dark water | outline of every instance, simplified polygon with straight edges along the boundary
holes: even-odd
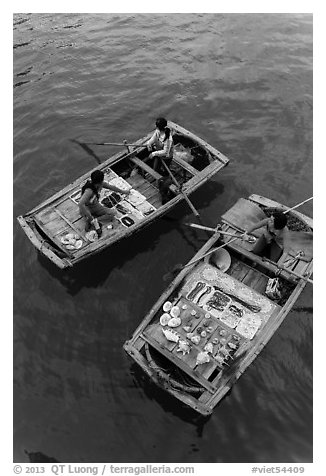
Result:
[[[14,45],[14,217],[29,210],[95,165],[117,150],[95,146],[93,156],[69,140],[114,141],[138,139],[151,129],[157,115],[164,115],[193,131],[226,154],[231,164],[208,184],[193,195],[193,200],[207,225],[217,224],[221,214],[241,196],[256,192],[292,206],[312,195],[312,16],[307,14],[129,14],[15,14],[13,21]],[[171,214],[137,235],[69,272],[60,271],[38,255],[14,220],[14,461],[28,461],[24,451],[41,452],[62,462],[312,462],[312,287],[308,285],[277,333],[210,418],[199,418],[151,384],[124,353],[122,346],[167,285],[162,277],[177,264],[187,262],[207,238],[183,225],[193,217],[186,205],[182,203]],[[312,215],[311,201],[301,211]]]

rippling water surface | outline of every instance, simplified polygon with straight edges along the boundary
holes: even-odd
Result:
[[[241,196],[257,193],[292,206],[312,195],[312,16],[296,14],[76,14],[15,14],[13,20],[14,46],[14,217],[26,212],[91,168],[117,150],[95,146],[91,155],[70,140],[109,141],[136,140],[152,128],[156,117],[163,115],[191,130],[219,149],[230,158],[230,165],[192,196],[206,224],[216,224],[221,214]],[[193,217],[186,205],[182,203],[171,213],[139,234],[69,272],[61,272],[39,256],[14,220],[14,461],[28,461],[24,451],[41,452],[62,462],[312,462],[312,288],[307,286],[289,315],[267,346],[209,418],[197,418],[149,382],[124,353],[122,346],[167,285],[162,277],[177,264],[187,262],[206,238],[183,225]],[[301,211],[312,215],[312,206],[310,201]]]

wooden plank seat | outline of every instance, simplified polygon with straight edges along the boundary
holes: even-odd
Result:
[[[240,198],[233,207],[230,208],[226,213],[222,215],[222,220],[230,225],[236,229],[243,231],[247,229],[251,226],[257,223],[262,219],[266,218],[266,216],[262,209],[256,204],[246,199]],[[257,229],[254,234],[260,236],[262,232],[261,230]]]
[[[162,176],[151,167],[142,160],[136,157],[131,157],[129,160],[141,168],[146,172],[150,174],[151,176],[157,180],[159,180],[163,178]]]
[[[136,157],[129,158],[134,164],[138,166],[151,175],[154,179],[158,181],[158,180],[163,179],[163,176],[157,172],[151,167],[143,161],[140,159]],[[178,194],[178,190],[175,184],[170,184],[169,188],[174,194]]]
[[[199,173],[198,170],[197,170],[185,161],[182,158],[175,155],[173,157],[173,161],[175,162],[190,173],[194,176],[198,174]]]

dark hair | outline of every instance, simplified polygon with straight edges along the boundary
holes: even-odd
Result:
[[[157,128],[162,131],[166,128],[167,124],[167,120],[165,118],[161,117],[160,117],[156,120],[156,124],[155,122]]]
[[[91,173],[91,180],[93,184],[98,184],[103,182],[104,178],[104,174],[103,172],[99,170],[96,170]]]
[[[278,230],[280,230],[284,228],[286,226],[287,222],[287,217],[284,213],[280,212],[275,212],[273,213],[274,223],[274,228]]]
[[[170,134],[171,130],[167,127],[166,126],[164,130],[165,132],[165,136],[163,140],[164,141],[170,137]]]

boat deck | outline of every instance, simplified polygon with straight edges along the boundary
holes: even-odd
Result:
[[[78,187],[65,196],[54,202],[49,206],[42,208],[34,214],[33,218],[36,225],[45,235],[49,237],[56,246],[65,253],[75,258],[85,253],[85,247],[92,245],[85,235],[85,220],[80,214],[78,203],[80,187]],[[144,197],[144,200],[154,212],[162,206],[162,197],[158,187],[158,180],[163,177],[145,164],[141,163],[137,166],[140,161],[136,161],[134,171],[129,177],[124,179],[110,170],[109,174],[112,173],[121,180]],[[183,168],[182,159],[175,158],[173,162],[171,169],[176,179],[182,182],[194,176],[195,172],[190,165],[187,170]],[[61,240],[68,233],[76,233],[83,242],[82,249],[70,253],[62,243]],[[114,240],[116,236],[120,235],[127,226],[120,221],[114,219],[114,225],[113,229],[109,229],[104,225],[102,229],[102,233],[101,240],[108,238]],[[127,197],[121,204],[130,207],[123,212],[119,212],[119,208],[115,207],[118,211],[117,217],[129,216],[135,224],[143,219],[147,216],[137,212],[131,204],[125,202],[130,202]],[[105,193],[109,194],[110,192],[102,191],[102,200]],[[171,185],[172,191],[176,191],[175,186]]]
[[[61,269],[73,266],[79,262],[132,235],[163,215],[196,190],[228,164],[228,159],[219,151],[197,136],[175,123],[169,121],[169,126],[172,132],[175,145],[174,156],[168,170],[164,170],[164,178],[147,163],[144,145],[152,135],[153,131],[137,141],[129,148],[109,157],[95,168],[93,168],[28,212],[16,218],[27,236],[35,247]],[[102,234],[99,239],[91,234],[86,235],[84,218],[80,216],[78,204],[81,188],[91,174],[96,169],[108,174],[113,173],[115,177],[132,189],[133,200],[122,195],[113,198],[117,203],[110,203],[109,191],[102,191],[102,204],[117,211],[114,227],[108,229],[103,222]],[[85,144],[74,141],[84,148]],[[105,181],[110,182],[106,176]]]
[[[234,238],[218,232],[208,240],[195,256],[192,268],[184,268],[158,300],[124,346],[125,350],[143,369],[155,383],[203,415],[208,415],[261,351],[281,324],[301,293],[312,272],[312,219],[296,213],[290,218],[302,220],[303,232],[294,232],[296,238],[290,236],[289,247],[277,263],[256,255],[252,252],[254,244],[241,240],[230,241]],[[222,216],[221,231],[239,235],[253,223],[266,217],[266,207],[286,207],[263,197],[250,195],[249,199],[241,199]],[[172,329],[165,324],[163,306],[167,300],[180,309],[181,323]],[[277,302],[266,297],[266,287],[269,279],[279,275],[282,293]],[[225,264],[220,254],[206,254],[220,245],[224,241],[226,246]],[[201,364],[197,358],[204,352],[209,353],[209,360]],[[179,342],[186,341],[190,347],[183,353]],[[305,251],[299,260],[295,258],[298,250]],[[173,331],[169,341],[166,331]],[[194,341],[195,336],[200,336],[200,340]],[[208,351],[207,344],[213,344]],[[257,229],[257,237],[261,231]]]
[[[234,259],[227,275],[207,263],[202,264],[186,283],[179,292],[180,297],[173,303],[181,308],[182,327],[178,327],[176,331],[181,340],[186,340],[188,332],[200,335],[203,330],[207,334],[202,336],[199,345],[192,344],[190,352],[184,355],[178,349],[178,343],[169,341],[164,334],[159,319],[164,312],[161,311],[153,322],[147,326],[142,335],[143,339],[155,349],[199,383],[203,388],[214,393],[219,374],[224,366],[229,366],[243,348],[255,335],[260,333],[270,318],[279,313],[280,307],[260,293],[264,291],[268,278],[261,272],[246,266],[241,265],[241,262]],[[201,282],[206,286],[227,291],[233,290],[232,295],[228,294],[229,300],[243,315],[241,320],[234,317],[228,310],[227,305],[223,311],[212,308],[207,312],[202,296],[198,299],[193,290]],[[199,352],[204,351],[205,345],[214,342],[214,357],[208,363],[196,365],[196,358]],[[216,359],[222,346],[231,356],[227,363]],[[243,323],[244,319],[250,320],[255,323],[246,327]]]

